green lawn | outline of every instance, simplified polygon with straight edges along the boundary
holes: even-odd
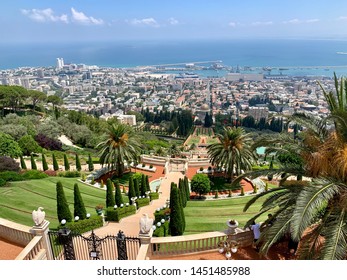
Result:
[[[0,205],[1,209],[0,213],[0,217],[6,219],[25,225],[32,226],[33,224],[31,213],[39,207],[43,207],[46,214],[46,218],[50,223],[50,228],[56,228],[59,224],[57,219],[56,208],[56,183],[60,180],[64,187],[65,195],[70,206],[71,213],[73,214],[73,187],[75,183],[78,183],[81,195],[87,211],[92,215],[96,215],[95,208],[94,208],[97,204],[101,204],[105,205],[105,200],[106,194],[104,190],[92,187],[79,182],[74,178],[50,177],[44,179],[15,182],[12,182],[9,187],[4,187],[0,188]]]
[[[247,212],[243,212],[243,208],[246,203],[251,197],[246,195],[245,197],[241,197],[226,199],[222,199],[199,201],[189,201],[184,211],[186,220],[186,226],[185,235],[214,231],[222,231],[227,229],[226,222],[231,219],[236,219],[239,223],[239,227],[243,227],[250,218],[257,214],[264,199],[261,199],[251,206]],[[258,219],[260,221],[264,221],[267,217],[267,212]]]

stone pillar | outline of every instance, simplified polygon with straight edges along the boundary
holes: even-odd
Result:
[[[48,234],[49,229],[49,225],[50,223],[48,221],[44,220],[44,221],[42,224],[33,226],[29,233],[31,233],[36,236],[42,236],[43,243],[46,250],[47,259],[49,260],[53,260],[54,259],[53,256],[51,245]]]
[[[150,241],[152,237],[153,233],[153,229],[152,229],[147,233],[142,233],[140,230],[139,236],[141,244],[141,245],[150,244]]]

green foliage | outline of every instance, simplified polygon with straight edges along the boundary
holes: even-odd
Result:
[[[194,192],[198,193],[200,196],[209,192],[210,190],[210,181],[207,175],[205,174],[195,174],[192,179],[191,182],[191,190]]]
[[[162,219],[167,220],[168,220],[170,215],[170,210],[171,212],[170,208],[163,208],[165,209],[160,209],[160,210],[155,212],[154,215],[154,223],[156,224],[157,222],[161,222]]]
[[[0,172],[0,178],[6,181],[6,182],[13,181],[22,181],[23,179],[22,175],[17,172],[13,171],[2,171],[4,172]]]
[[[171,187],[170,198],[170,225],[169,230],[170,228],[170,234],[173,236],[178,236],[183,234],[184,230],[183,226],[182,207],[180,203],[180,197],[178,188],[175,185]]]
[[[49,169],[48,166],[45,155],[42,153],[42,167],[44,171],[48,170]]]
[[[88,169],[91,173],[94,169],[94,166],[92,158],[90,153],[88,156]]]
[[[165,221],[164,224],[163,224],[159,227],[157,227],[153,233],[153,236],[156,237],[164,237],[169,236],[169,222],[167,221]]]
[[[113,221],[118,222],[123,218],[132,215],[136,213],[136,208],[134,205],[130,205],[128,206],[118,207],[115,209],[112,207],[108,207],[106,210],[106,217],[107,221]]]
[[[86,211],[82,197],[80,193],[79,188],[77,183],[75,183],[74,186],[74,217],[78,216],[80,220],[84,220],[86,217]]]
[[[134,186],[135,192],[135,196],[138,197],[140,196],[140,190],[139,183],[139,179],[134,179]]]
[[[115,204],[115,198],[113,194],[113,190],[114,188],[113,183],[109,177],[106,182],[106,207],[113,207]]]
[[[47,178],[48,176],[48,175],[41,171],[37,170],[29,170],[25,171],[22,175],[22,179],[24,180],[39,179]]]
[[[129,180],[128,193],[129,203],[131,204],[133,203],[131,199],[132,198],[136,196],[136,192],[134,186],[134,182],[133,177],[130,177]]]
[[[145,196],[146,194],[147,188],[146,175],[144,174],[142,174],[141,181],[140,190],[140,194],[141,196]]]
[[[52,156],[53,164],[53,169],[54,171],[58,171],[59,170],[59,166],[55,155],[53,152]]]
[[[20,161],[21,169],[27,169],[27,167],[24,159],[23,156],[20,156]]]
[[[29,156],[30,155],[33,153],[41,153],[42,151],[42,149],[31,135],[25,135],[19,139],[18,143],[23,153],[23,155]]]
[[[149,195],[151,201],[154,200],[159,199],[159,193],[155,192],[151,192]]]
[[[19,158],[21,154],[22,156],[22,151],[20,147],[17,142],[13,139],[13,137],[8,134],[6,134],[2,132],[0,132],[0,156],[8,156],[12,158]]]
[[[58,229],[63,228],[68,228],[73,232],[78,234],[82,234],[91,230],[99,228],[103,226],[103,221],[101,216],[92,216],[88,219],[80,220],[76,222],[67,222],[65,226],[59,226]]]
[[[6,186],[7,185],[7,181],[3,180],[5,179],[0,178],[0,187]]]
[[[70,222],[72,221],[72,217],[67,200],[66,199],[63,186],[61,182],[59,180],[56,185],[56,192],[57,212],[57,217],[60,222],[64,219],[68,222]]]
[[[60,172],[59,173],[58,171],[57,176],[61,177],[72,178],[76,178],[81,176],[81,173],[78,171],[62,171]]]
[[[122,195],[120,188],[120,185],[118,180],[115,180],[114,184],[115,186],[115,203],[119,208],[121,204],[125,204],[124,203]]]
[[[65,153],[64,155],[64,165],[65,171],[69,171],[70,170],[70,166],[67,155]]]
[[[184,176],[184,182],[186,197],[186,201],[189,201],[190,199],[190,191],[188,177],[186,176]]]
[[[148,198],[140,198],[136,200],[137,208],[142,208],[140,207],[146,206],[150,204],[150,199]]]
[[[33,154],[31,154],[31,159],[30,157],[31,165],[31,169],[36,170],[37,170],[37,167]]]
[[[75,159],[76,169],[77,171],[81,171],[82,167],[81,169],[81,163],[79,157],[79,156],[76,152]]]

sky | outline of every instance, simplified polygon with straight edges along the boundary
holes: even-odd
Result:
[[[22,0],[1,2],[2,15],[0,19],[1,28],[0,35],[3,43],[20,43],[106,41],[138,40],[217,39],[270,38],[347,39],[347,0],[341,0],[250,0],[152,0]]]

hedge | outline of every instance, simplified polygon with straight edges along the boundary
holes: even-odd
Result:
[[[151,192],[150,194],[149,192],[149,196],[151,201],[157,199],[159,199],[159,193],[155,192]]]
[[[136,200],[137,208],[138,208],[149,205],[150,203],[150,199],[148,198],[140,198]]]
[[[166,222],[159,227],[158,228],[155,222],[156,229],[153,233],[153,237],[164,237],[169,236],[169,223],[168,221],[164,221]]]
[[[71,222],[67,222],[64,227],[63,225],[58,226],[58,229],[64,228],[68,228],[69,229],[74,233],[81,234],[103,226],[103,220],[101,216],[92,216],[88,219],[80,220],[76,222],[75,221]]]
[[[82,174],[78,171],[61,171],[63,172],[58,172],[57,176],[58,175],[59,177],[74,178],[82,176],[80,175]]]
[[[1,178],[0,179],[0,187],[4,186],[8,183],[6,181]]]
[[[49,177],[48,176],[48,175],[41,171],[37,170],[29,170],[25,172],[22,175],[23,180],[37,179],[41,179]]]
[[[157,222],[161,222],[162,219],[167,220],[170,214],[170,208],[165,208],[163,209],[159,210],[161,211],[156,211],[154,214],[154,223],[156,224]]]
[[[133,205],[128,205],[130,206],[119,207],[115,209],[112,207],[110,207],[106,208],[106,217],[107,221],[113,221],[118,222],[123,218],[132,215],[136,213],[136,207]]]

